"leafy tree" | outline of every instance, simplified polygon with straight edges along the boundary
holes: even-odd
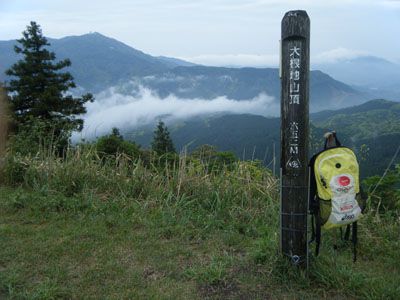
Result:
[[[117,128],[113,128],[110,135],[103,136],[98,139],[95,145],[98,152],[102,157],[107,156],[114,156],[119,153],[123,153],[133,158],[137,158],[141,155],[139,146],[133,142],[125,141]]]
[[[20,44],[14,47],[15,53],[23,55],[23,58],[6,71],[7,75],[12,76],[7,88],[9,94],[14,118],[17,126],[17,130],[24,126],[29,127],[33,120],[40,120],[48,125],[48,132],[53,134],[56,138],[68,132],[69,136],[72,130],[81,130],[83,126],[83,120],[76,116],[86,113],[85,103],[94,100],[93,96],[89,93],[79,97],[74,97],[68,93],[69,89],[76,87],[71,74],[67,72],[62,72],[62,69],[71,65],[70,59],[56,61],[55,53],[49,51],[45,47],[50,45],[47,40],[42,34],[40,26],[36,22],[31,22],[27,29],[22,33],[23,37],[16,41]]]
[[[117,137],[122,140],[123,140],[123,138],[121,134],[120,133],[119,129],[117,127],[113,127],[111,133],[111,135]]]
[[[200,159],[203,162],[207,162],[214,157],[217,153],[217,147],[212,145],[206,144],[198,146],[195,150],[194,149],[191,155],[196,158]]]
[[[153,140],[151,144],[151,146],[152,150],[156,152],[157,154],[162,155],[168,153],[176,153],[174,145],[172,140],[170,137],[168,129],[162,121],[159,121],[159,122],[154,132]]]
[[[203,165],[207,167],[209,171],[222,171],[225,167],[232,168],[237,159],[234,153],[230,151],[217,151],[217,148],[214,146],[205,144],[198,147],[192,152],[191,156],[200,160]]]

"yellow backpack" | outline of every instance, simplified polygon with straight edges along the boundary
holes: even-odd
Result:
[[[356,156],[352,150],[348,148],[340,146],[340,143],[335,136],[337,146],[326,149],[313,156],[310,162],[310,199],[309,208],[312,215],[312,241],[316,239],[316,256],[319,252],[321,229],[340,228],[342,233],[342,227],[347,226],[345,235],[345,239],[348,239],[350,234],[350,224],[352,224],[352,238],[354,254],[353,260],[356,261],[357,226],[357,222],[362,216],[361,209],[357,201],[357,196],[360,192],[359,175],[359,167]]]

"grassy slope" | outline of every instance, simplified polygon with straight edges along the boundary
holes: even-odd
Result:
[[[38,159],[15,158],[12,164],[13,181],[19,181],[22,187],[12,188],[4,186],[0,191],[0,298],[29,299],[74,298],[134,298],[191,299],[214,298],[218,299],[317,298],[343,297],[350,298],[382,298],[395,299],[400,297],[399,221],[389,216],[378,218],[369,213],[360,223],[359,262],[352,264],[349,246],[335,252],[332,248],[334,232],[324,234],[322,253],[312,264],[308,275],[287,265],[278,254],[278,221],[279,211],[276,180],[265,171],[249,163],[240,162],[235,168],[211,175],[197,163],[182,160],[177,167],[162,170],[144,168],[140,163],[127,164],[122,159],[116,164],[102,164],[79,153],[63,162],[48,158]]]

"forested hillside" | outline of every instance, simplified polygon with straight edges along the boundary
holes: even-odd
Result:
[[[395,152],[400,142],[400,103],[383,100],[373,100],[361,105],[334,111],[324,111],[310,115],[312,136],[310,151],[310,155],[322,149],[324,132],[331,130],[336,130],[343,144],[354,149],[360,158],[362,177],[382,174]],[[280,133],[280,118],[269,118],[246,114],[248,115],[218,115],[176,122],[169,124],[173,139],[179,149],[187,148],[189,152],[203,144],[209,144],[214,145],[222,151],[233,151],[240,159],[258,159],[270,167],[273,159],[274,148],[275,144],[276,161],[279,161]],[[153,129],[149,126],[139,130],[123,132],[127,137],[145,146],[149,145]],[[395,161],[400,163],[400,157]]]

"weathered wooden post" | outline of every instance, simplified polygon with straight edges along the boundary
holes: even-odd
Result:
[[[294,265],[308,266],[307,234],[308,188],[309,175],[308,166],[309,107],[309,55],[310,33],[310,21],[306,12],[301,10],[287,12],[281,22],[281,63],[280,68],[281,82],[281,250],[284,255],[289,257]]]

